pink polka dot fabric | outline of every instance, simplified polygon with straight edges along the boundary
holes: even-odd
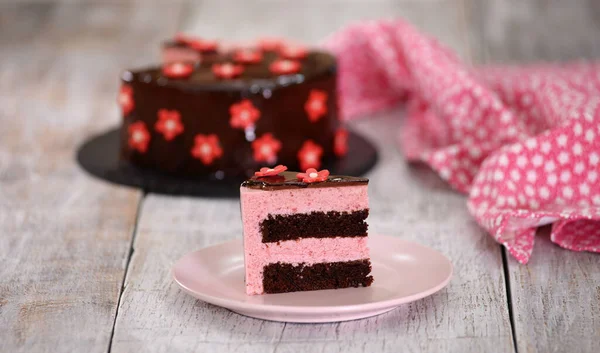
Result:
[[[536,227],[552,223],[551,240],[560,246],[575,251],[600,251],[600,64],[584,63],[514,67],[494,67],[472,68],[465,65],[449,50],[403,21],[376,21],[353,25],[333,35],[325,41],[324,46],[338,55],[339,70],[340,107],[344,120],[390,108],[401,102],[407,102],[407,117],[400,135],[401,147],[408,160],[425,162],[456,189],[469,195],[468,208],[479,223],[521,263],[527,263],[532,253]]]

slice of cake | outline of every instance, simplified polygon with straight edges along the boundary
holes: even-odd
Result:
[[[258,294],[369,286],[373,280],[367,240],[368,228],[366,221],[369,211],[367,187],[369,179],[344,176],[329,176],[328,170],[318,171],[309,168],[306,173],[284,172],[287,168],[281,165],[274,168],[263,168],[252,177],[241,185],[241,207],[243,224],[246,279],[246,292],[251,295]]]

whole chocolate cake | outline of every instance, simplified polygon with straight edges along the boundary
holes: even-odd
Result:
[[[123,123],[121,131],[121,159],[139,167],[152,169],[178,175],[211,179],[246,178],[260,167],[284,164],[296,169],[319,168],[346,152],[347,131],[342,129],[337,117],[336,76],[336,62],[333,56],[324,52],[308,50],[299,46],[267,45],[222,52],[214,42],[178,36],[175,41],[166,44],[163,51],[165,62],[162,66],[123,73],[119,100],[123,113]]]

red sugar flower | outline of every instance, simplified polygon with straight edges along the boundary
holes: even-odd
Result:
[[[313,168],[308,168],[305,173],[299,173],[297,174],[297,178],[302,181],[307,183],[318,182],[327,180],[328,176],[329,176],[330,172],[326,169],[319,171]]]
[[[197,39],[193,39],[188,42],[187,45],[191,48],[197,51],[202,52],[213,52],[217,50],[218,46],[218,42],[214,40]]]
[[[194,70],[193,64],[178,62],[169,63],[164,65],[162,69],[163,75],[169,78],[179,79],[180,78],[186,78],[190,76]]]
[[[264,167],[260,169],[260,171],[255,172],[254,175],[257,176],[261,177],[270,176],[275,176],[282,172],[283,172],[289,168],[283,165],[279,165],[273,168]]]
[[[222,156],[223,152],[220,146],[218,137],[214,134],[206,135],[199,134],[195,136],[194,145],[191,151],[193,157],[200,160],[204,165],[210,165],[214,160],[219,158]]]
[[[255,122],[259,119],[261,114],[259,110],[254,106],[250,100],[244,99],[238,103],[234,104],[230,107],[230,124],[232,128],[236,128],[245,129],[254,125]]]
[[[222,64],[215,64],[212,66],[212,70],[215,76],[219,78],[226,79],[230,79],[238,76],[242,74],[244,70],[244,67],[240,65],[236,65],[231,63],[224,63]]]
[[[265,162],[270,164],[274,163],[277,159],[277,154],[281,148],[281,142],[275,138],[273,136],[271,133],[265,133],[264,135],[252,142],[253,153],[255,161],[260,162]]]
[[[322,117],[327,114],[327,106],[326,104],[328,95],[325,91],[317,90],[311,90],[307,101],[304,106],[306,112],[311,122],[316,122]]]
[[[263,58],[263,54],[260,51],[247,49],[242,49],[236,51],[233,58],[235,62],[246,64],[253,64],[260,63]]]
[[[269,70],[273,73],[281,75],[286,74],[291,74],[300,71],[301,65],[298,61],[283,59],[278,59],[269,65]]]
[[[277,51],[283,44],[284,43],[282,39],[274,38],[263,38],[258,41],[258,46],[264,51]]]
[[[322,147],[315,143],[311,139],[304,142],[301,148],[298,152],[297,156],[300,164],[300,168],[305,170],[309,168],[319,168],[321,164],[321,158],[323,151]]]
[[[340,156],[345,156],[348,150],[347,142],[348,136],[348,131],[342,128],[338,130],[337,130],[335,134],[334,141],[334,152],[337,156],[342,157]]]
[[[155,130],[159,132],[164,136],[165,140],[170,141],[174,139],[177,135],[181,134],[184,130],[181,120],[180,113],[175,110],[160,109],[157,114],[158,116],[158,120],[155,125]]]
[[[129,125],[128,130],[129,140],[128,138],[128,143],[131,148],[141,153],[145,153],[147,151],[150,140],[150,134],[143,121],[139,121]]]
[[[133,110],[135,106],[133,95],[133,88],[127,84],[123,84],[120,89],[118,97],[118,103],[121,107],[124,116],[129,115]]]
[[[308,55],[308,51],[304,46],[298,45],[288,45],[284,46],[281,46],[278,51],[281,56],[286,59],[290,59],[297,60],[304,59]]]

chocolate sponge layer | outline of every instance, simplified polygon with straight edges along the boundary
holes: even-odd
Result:
[[[310,265],[301,264],[275,263],[270,264],[264,267],[263,278],[264,291],[267,293],[283,293],[287,292],[345,288],[351,287],[370,286],[373,281],[373,277],[369,275],[371,271],[371,266],[369,259],[344,262],[319,263]]]
[[[360,237],[367,236],[368,225],[366,219],[369,213],[368,209],[351,212],[339,212],[335,211],[323,212],[313,212],[305,214],[277,215],[270,215],[260,223],[260,230],[262,234],[262,242],[266,243],[298,239],[307,237],[316,238],[341,237]]]

